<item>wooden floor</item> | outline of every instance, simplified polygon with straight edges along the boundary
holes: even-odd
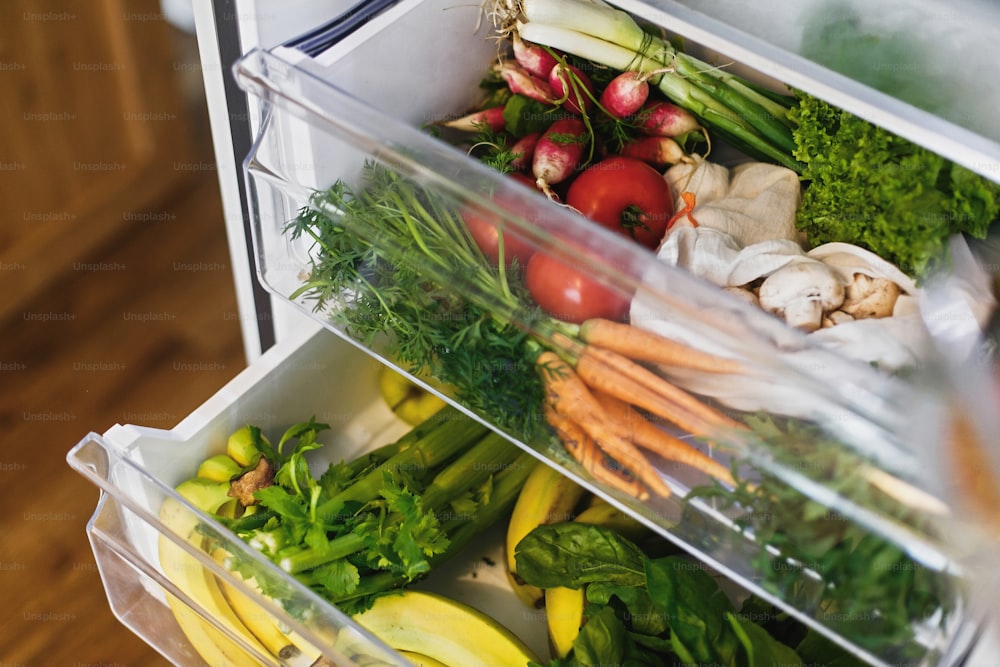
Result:
[[[135,667],[167,664],[163,658],[118,623],[110,611],[85,531],[99,496],[98,490],[66,465],[66,453],[90,431],[102,432],[115,423],[134,423],[169,429],[245,366],[216,172],[204,170],[182,179],[166,201],[152,203],[159,220],[138,221],[79,263],[51,267],[55,281],[0,324],[0,488],[0,665],[41,667],[98,665]],[[206,134],[205,109],[194,110],[200,157],[210,164],[214,159]],[[170,156],[163,156],[163,174],[173,176]]]

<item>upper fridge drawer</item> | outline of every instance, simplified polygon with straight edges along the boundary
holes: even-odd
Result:
[[[457,147],[441,138],[442,124],[483,102],[480,84],[500,57],[510,60],[478,8],[445,0],[407,0],[389,8],[327,49],[313,54],[293,47],[252,51],[234,67],[239,84],[262,101],[266,113],[244,167],[254,226],[254,249],[262,284],[337,334],[357,343],[625,510],[744,586],[874,663],[927,665],[953,660],[981,618],[980,601],[970,594],[984,542],[973,499],[956,492],[963,463],[944,442],[982,455],[976,434],[996,433],[994,380],[974,356],[994,304],[986,265],[960,240],[952,241],[952,269],[932,285],[860,248],[835,241],[807,253],[797,233],[780,239],[756,237],[733,250],[740,260],[756,244],[755,261],[743,266],[725,253],[686,261],[713,242],[717,250],[730,244],[700,208],[712,195],[685,182],[671,194],[681,221],[647,247],[543,196],[474,158],[483,145]],[[717,64],[691,75],[709,77],[708,86],[738,73],[760,109],[772,109],[785,81],[826,101],[835,98],[832,75],[793,74],[803,59],[710,23],[681,6],[621,5],[684,40],[684,52]],[[821,264],[817,271],[850,284],[859,274],[895,284],[897,306],[889,316],[805,332],[746,300],[749,292],[786,267]],[[749,165],[763,173],[748,200],[750,208],[772,196],[771,212],[800,202],[800,181],[794,156],[776,165],[747,158],[755,143],[740,141],[747,114],[708,110],[709,158],[687,167],[724,173],[724,195]],[[718,257],[727,257],[726,276],[749,269],[745,283],[718,281]],[[597,80],[642,58],[585,69]],[[485,221],[497,245],[486,248],[469,220]],[[552,118],[552,109],[519,115],[520,122]],[[992,475],[987,457],[974,470],[980,480]],[[677,62],[661,60],[659,69],[676,74]],[[972,427],[956,436],[958,414]]]

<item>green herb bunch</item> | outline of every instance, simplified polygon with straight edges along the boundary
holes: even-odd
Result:
[[[435,194],[377,163],[366,164],[364,185],[356,192],[340,181],[327,191],[319,192],[287,227],[293,239],[304,236],[316,242],[309,279],[292,296],[314,300],[316,310],[327,309],[333,322],[344,327],[347,334],[369,346],[384,342],[387,353],[406,369],[418,375],[425,374],[452,387],[457,400],[517,436],[530,441],[545,425],[536,417],[543,398],[541,382],[532,370],[527,332],[519,325],[540,317],[527,295],[518,269],[492,266],[472,239],[454,207]],[[482,298],[474,301],[460,294],[469,289]]]
[[[398,439],[356,459],[329,464],[319,476],[311,472],[307,455],[321,446],[316,434],[328,427],[311,420],[289,428],[274,448],[256,427],[251,430],[255,445],[274,471],[273,482],[254,491],[255,503],[240,517],[217,516],[220,521],[257,551],[349,614],[368,608],[374,597],[425,577],[431,569],[458,553],[475,537],[510,511],[521,486],[535,464],[535,458],[449,405]],[[284,583],[261,571],[256,563],[233,556],[227,565],[248,579],[254,579],[265,594],[289,607],[295,598]],[[304,610],[288,609],[294,615]]]
[[[933,570],[916,560],[898,544],[813,499],[773,474],[760,470],[760,478],[731,489],[718,485],[694,489],[685,500],[714,499],[719,510],[736,512],[735,525],[758,549],[753,568],[763,577],[760,585],[815,617],[860,646],[881,656],[889,655],[903,662],[921,657],[925,649],[915,644],[917,626],[944,627],[958,602],[958,584],[951,574]],[[749,423],[777,463],[818,482],[863,511],[886,517],[918,533],[933,535],[933,529],[922,514],[876,487],[864,473],[869,467],[862,458],[822,435],[817,426],[766,416],[748,417]]]

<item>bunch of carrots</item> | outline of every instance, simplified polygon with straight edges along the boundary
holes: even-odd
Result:
[[[690,467],[733,487],[737,483],[727,467],[653,422],[660,419],[696,437],[710,442],[729,432],[745,430],[749,427],[666,380],[647,365],[660,364],[719,374],[739,374],[745,370],[740,360],[716,356],[629,324],[605,319],[591,319],[581,324],[574,334],[554,332],[547,341],[549,346],[536,357],[535,365],[545,388],[544,416],[570,454],[599,481],[645,501],[651,493],[668,498],[672,491],[647,457],[647,452]]]

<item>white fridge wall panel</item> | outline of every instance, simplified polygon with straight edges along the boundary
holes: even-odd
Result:
[[[231,68],[234,58],[229,53],[224,61],[219,39],[238,39],[239,54],[256,47],[273,47],[297,36],[337,16],[354,5],[350,0],[289,0],[279,3],[262,0],[195,0],[193,8],[214,149],[217,157],[217,169],[236,292],[238,310],[235,315],[240,321],[247,361],[253,361],[263,353],[269,335],[261,332],[273,329],[275,340],[282,340],[301,328],[310,328],[310,323],[298,311],[254,288],[254,265],[248,252],[249,244],[241,186],[241,159],[235,149],[234,136],[248,135],[261,126],[261,109],[256,99],[248,99],[240,92],[235,92],[246,105],[246,112],[233,111],[243,106],[234,103]]]

